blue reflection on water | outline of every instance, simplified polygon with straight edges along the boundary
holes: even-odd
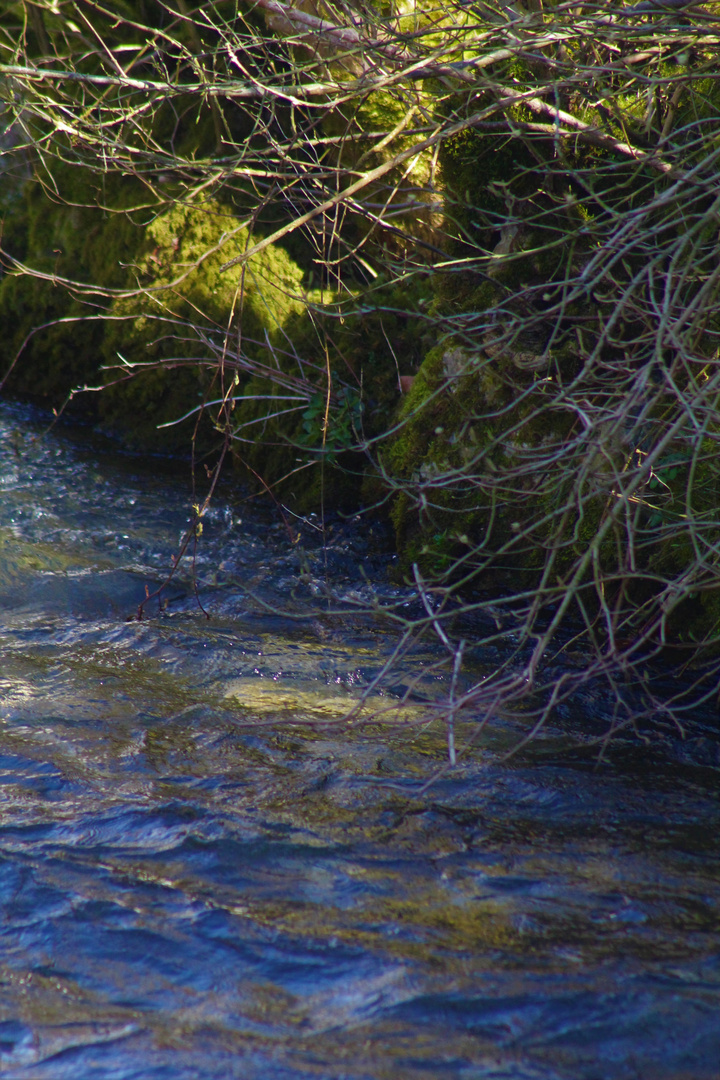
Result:
[[[317,704],[342,707],[376,671],[393,639],[372,623],[326,621],[299,583],[298,557],[272,518],[217,506],[195,566],[211,621],[194,606],[192,581],[185,573],[144,623],[126,622],[146,590],[160,582],[188,520],[189,495],[180,477],[60,432],[34,442],[41,419],[23,406],[0,407],[0,1066],[10,1078],[190,1078],[548,1080],[717,1078],[720,1055],[720,817],[714,758],[630,748],[602,769],[547,746],[512,764],[497,764],[490,743],[422,795],[423,784],[445,758],[444,733],[412,727],[336,733],[302,725]],[[683,747],[716,739],[709,718],[700,716]],[[348,540],[334,561],[347,574],[359,551]]]

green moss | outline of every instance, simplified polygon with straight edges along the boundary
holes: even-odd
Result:
[[[37,273],[6,275],[0,282],[0,318],[8,330],[0,344],[0,361],[6,372],[18,357],[7,387],[12,391],[42,397],[56,407],[78,386],[113,384],[100,395],[84,396],[105,426],[122,433],[130,442],[186,450],[194,422],[158,431],[158,425],[171,422],[196,407],[210,390],[225,335],[230,330],[230,355],[238,342],[238,326],[242,325],[241,350],[250,359],[266,352],[267,336],[279,335],[288,319],[303,311],[302,273],[283,250],[270,246],[252,260],[242,279],[239,267],[221,274],[220,265],[243,251],[249,238],[233,216],[212,199],[194,206],[133,210],[141,195],[133,181],[106,181],[102,191],[91,175],[81,168],[58,167],[56,179],[61,198],[51,201],[41,184],[33,182],[5,191],[5,211],[12,220],[10,253]],[[63,279],[94,286],[93,294],[63,287]],[[113,289],[136,293],[112,302]]]
[[[123,212],[111,213],[94,206],[103,195],[121,207],[129,202],[132,194],[118,183],[108,185],[104,194],[85,170],[58,166],[55,180],[60,197],[49,199],[47,190],[38,181],[5,185],[2,210],[10,224],[7,251],[37,273],[26,275],[8,272],[0,281],[0,320],[7,330],[0,341],[0,369],[5,373],[18,358],[7,387],[13,391],[46,398],[53,404],[59,404],[74,386],[81,385],[97,371],[99,350],[103,332],[97,316],[105,308],[101,291],[121,287],[127,280],[126,264],[132,259],[137,241],[137,228]],[[80,291],[67,291],[62,279],[97,286],[98,291],[85,302]]]
[[[245,250],[251,242],[247,232],[216,201],[210,200],[197,205],[176,205],[152,221],[145,230],[141,250],[133,272],[142,294],[118,300],[112,305],[103,343],[103,354],[112,376],[135,370],[133,378],[110,388],[100,398],[100,412],[105,424],[133,438],[150,438],[159,425],[173,423],[205,400],[223,395],[216,377],[221,359],[225,370],[225,393],[236,371],[241,384],[248,381],[234,360],[238,343],[247,363],[265,353],[267,337],[279,334],[289,317],[302,311],[302,273],[285,252],[270,245],[252,259],[243,272],[240,266],[223,273],[222,265]],[[179,446],[187,443],[198,416],[195,412],[186,422],[166,430],[166,439]]]
[[[513,574],[515,582],[529,584],[552,548],[556,575],[564,573],[593,541],[607,496],[607,485],[595,474],[572,501],[574,512],[568,517],[565,504],[576,480],[572,470],[565,473],[562,464],[542,471],[540,462],[561,458],[561,448],[575,423],[571,413],[549,408],[556,387],[552,380],[514,367],[517,354],[472,352],[450,341],[429,351],[399,414],[400,428],[385,450],[383,463],[397,490],[391,513],[404,568],[417,561],[425,573],[435,577],[491,568],[495,586]],[[602,560],[614,557],[614,534],[610,534],[599,552]]]

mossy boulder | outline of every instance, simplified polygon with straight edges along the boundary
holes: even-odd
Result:
[[[564,400],[562,385],[543,368],[535,371],[513,363],[513,354],[473,352],[451,340],[429,351],[400,410],[398,428],[386,446],[381,460],[394,493],[391,512],[404,574],[411,576],[414,563],[428,580],[481,593],[513,595],[542,588],[559,599],[570,588],[583,619],[599,617],[595,633],[604,638],[607,619],[618,620],[614,632],[626,643],[636,637],[696,654],[718,649],[720,630],[720,472],[717,463],[717,426],[713,421],[701,440],[689,414],[684,424],[679,423],[679,400],[657,388],[652,407],[640,414],[624,406],[624,388],[595,387],[596,400]],[[590,424],[586,414],[603,406],[607,420]],[[717,415],[718,401],[709,397],[703,407],[709,416]],[[648,377],[637,371],[638,383]]]
[[[101,394],[79,394],[73,399],[131,444],[166,450],[187,450],[197,416],[193,414],[184,425],[161,428],[195,409],[209,395],[222,357],[226,378],[221,397],[235,377],[247,381],[242,362],[266,353],[268,340],[279,334],[288,318],[304,310],[303,273],[284,250],[270,245],[251,260],[243,274],[239,267],[223,273],[219,267],[245,250],[250,237],[231,212],[212,199],[192,204],[175,203],[168,192],[166,204],[148,205],[134,181],[107,180],[102,191],[97,180],[83,168],[57,167],[57,199],[51,199],[42,183],[21,178],[4,186],[3,201],[7,221],[5,251],[29,270],[13,269],[0,280],[0,319],[6,331],[0,344],[0,375],[9,391],[34,397],[59,408],[72,392],[87,386],[106,387]],[[206,419],[203,437],[205,447],[213,443],[212,424]]]
[[[515,372],[479,352],[473,353],[450,341],[429,351],[400,410],[399,426],[381,460],[397,491],[391,512],[404,568],[417,561],[424,572],[436,578],[493,566],[497,580],[520,571],[537,570],[542,566],[545,548],[562,512],[562,500],[568,486],[543,485],[527,463],[541,455],[557,455],[573,424],[573,418],[561,410],[547,413],[552,391],[546,380],[529,378],[523,386]]]
[[[107,305],[107,293],[127,283],[127,265],[135,255],[139,231],[132,215],[125,212],[132,203],[132,194],[118,183],[107,185],[106,196],[115,204],[116,212],[97,207],[103,196],[98,184],[84,170],[58,166],[54,198],[42,183],[21,176],[3,178],[4,251],[29,269],[26,273],[12,264],[0,280],[0,321],[5,329],[0,344],[0,379],[6,377],[8,390],[45,399],[52,406],[60,405],[71,389],[91,379],[97,371],[103,332],[101,317]]]
[[[230,393],[239,397],[254,361],[266,355],[268,340],[281,336],[288,318],[301,312],[304,304],[302,272],[284,250],[270,245],[251,259],[243,270],[240,265],[224,272],[220,268],[252,244],[247,230],[219,203],[209,200],[195,205],[177,204],[153,220],[144,231],[140,252],[132,272],[137,284],[136,294],[117,299],[111,306],[102,349],[109,377],[121,379],[102,394],[99,407],[103,423],[132,439],[151,439],[159,429],[177,446],[186,445],[198,416],[198,406],[228,394],[235,379],[238,388]],[[211,404],[205,420],[210,420],[217,412]],[[186,423],[174,423],[189,413]]]

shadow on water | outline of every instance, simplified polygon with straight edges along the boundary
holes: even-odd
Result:
[[[702,716],[684,741],[667,736],[649,748],[626,735],[600,767],[591,753],[568,749],[561,722],[521,756],[501,764],[498,754],[517,737],[517,725],[498,721],[480,746],[424,791],[447,753],[444,732],[414,721],[411,705],[393,721],[339,731],[325,724],[342,716],[393,646],[390,633],[368,621],[327,619],[312,603],[312,577],[274,519],[218,503],[197,558],[197,571],[212,617],[208,622],[194,605],[191,581],[180,578],[162,610],[140,624],[123,618],[164,574],[187,521],[188,493],[179,479],[55,434],[33,443],[38,420],[25,408],[0,409],[0,1069],[8,1078],[189,1078],[548,1080],[700,1080],[717,1078],[720,1058],[720,813],[714,743]],[[351,538],[334,547],[335,572],[342,576],[362,551]],[[594,703],[588,700],[571,722],[592,726]],[[692,738],[708,742],[708,754],[681,751]],[[433,659],[420,651],[403,662],[419,669]]]

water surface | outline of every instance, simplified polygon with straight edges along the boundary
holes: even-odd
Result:
[[[599,767],[591,753],[569,750],[560,725],[521,757],[502,763],[498,753],[522,732],[499,720],[485,741],[427,788],[446,758],[445,733],[407,712],[388,724],[340,730],[325,725],[343,714],[380,667],[394,640],[390,629],[367,618],[328,616],[321,601],[326,572],[337,596],[368,596],[360,562],[386,598],[393,592],[381,576],[389,557],[367,533],[336,525],[324,549],[310,535],[294,546],[273,510],[217,499],[195,557],[199,594],[210,619],[196,606],[191,573],[183,571],[141,622],[131,620],[139,602],[164,579],[194,501],[181,474],[162,462],[137,461],[90,437],[56,430],[41,438],[43,417],[7,403],[0,410],[0,1069],[6,1077],[333,1080],[491,1080],[703,1080],[720,1076],[720,819],[717,721],[709,714],[690,719],[684,739],[669,729],[648,745],[626,735]],[[385,689],[387,702],[424,669],[428,696],[439,679],[429,647],[404,660]],[[603,704],[589,700],[571,718],[574,729],[597,728]]]

